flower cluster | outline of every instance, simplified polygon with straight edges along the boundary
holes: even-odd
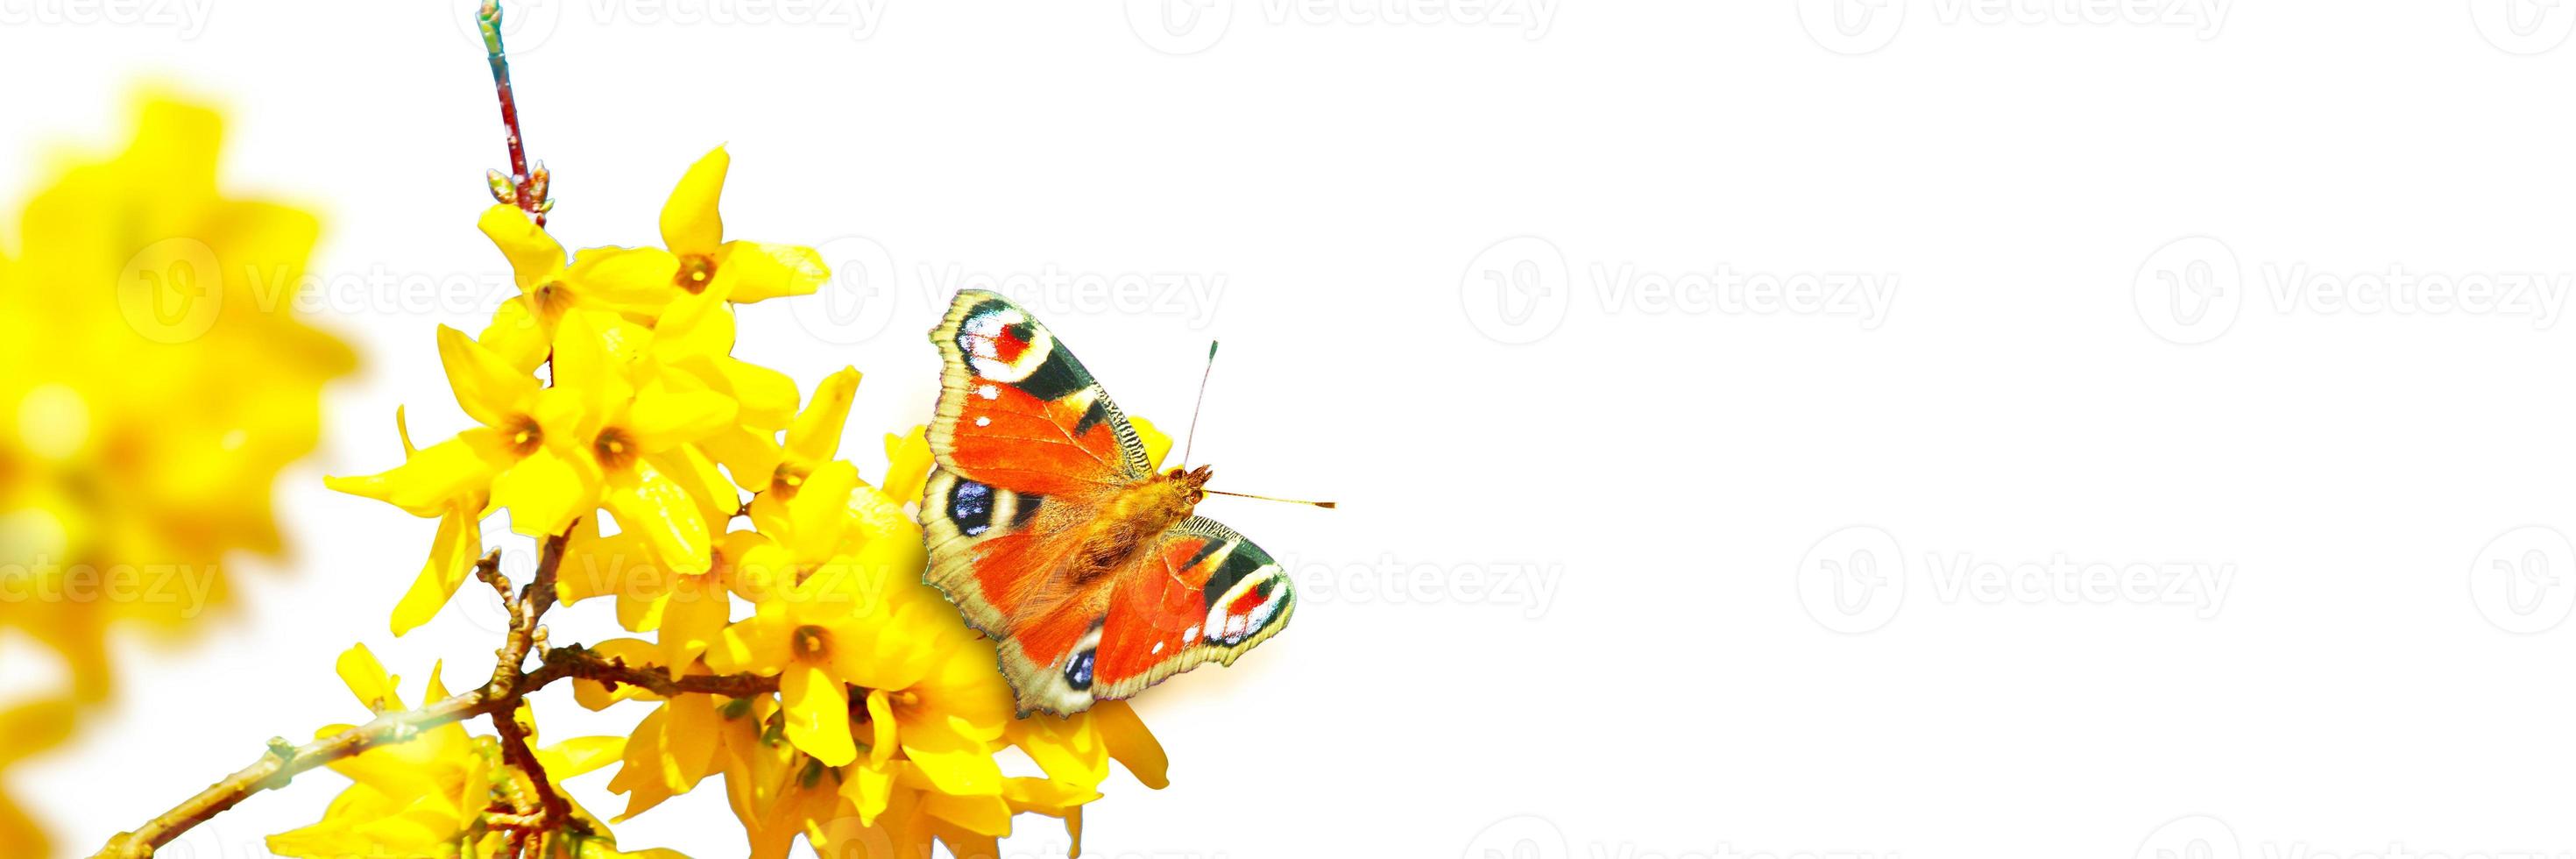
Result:
[[[457,402],[478,425],[423,448],[404,440],[404,463],[377,475],[331,479],[330,486],[440,521],[428,562],[391,615],[396,635],[429,620],[477,569],[485,517],[503,511],[513,532],[559,547],[548,572],[561,602],[610,601],[622,626],[638,635],[591,644],[583,657],[677,681],[726,679],[727,695],[582,676],[576,698],[595,710],[631,700],[651,708],[612,756],[622,762],[609,786],[628,797],[622,821],[719,774],[756,857],[782,856],[799,836],[827,855],[923,855],[934,840],[960,856],[989,855],[1021,811],[1061,818],[1078,840],[1082,805],[1096,799],[1112,758],[1153,788],[1164,785],[1162,749],[1127,707],[1110,701],[1074,717],[1017,718],[991,642],[968,629],[946,599],[922,582],[924,544],[905,502],[918,496],[931,456],[919,430],[886,439],[891,471],[872,485],[839,450],[860,374],[847,367],[820,382],[808,402],[785,374],[735,358],[734,304],[813,292],[828,275],[813,249],[725,239],[717,207],[728,158],[720,148],[689,168],[659,217],[664,248],[591,248],[571,257],[516,207],[487,210],[479,225],[509,260],[521,291],[478,336],[442,327],[436,343]],[[271,848],[290,855],[401,855],[421,842],[363,841],[395,803],[344,800],[322,827],[362,841],[275,839]],[[432,828],[454,845],[490,827],[466,803]],[[1006,775],[994,756],[1015,746],[1038,765],[1038,774]],[[1169,443],[1143,426],[1158,453]]]
[[[31,200],[20,219],[22,237],[14,254],[0,250],[0,444],[0,629],[22,632],[63,659],[70,687],[0,710],[0,767],[66,739],[80,710],[104,701],[115,689],[104,638],[119,621],[175,632],[224,597],[223,562],[237,550],[274,554],[282,547],[269,496],[279,470],[315,446],[322,384],[353,369],[355,357],[342,343],[297,321],[290,301],[320,227],[314,215],[281,205],[227,198],[216,186],[221,123],[214,112],[157,97],[145,102],[133,144],[111,160],[74,166]],[[0,856],[49,853],[40,829],[0,797]]]

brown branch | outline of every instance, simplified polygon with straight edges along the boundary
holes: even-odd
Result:
[[[511,619],[504,646],[496,652],[496,667],[486,692],[507,700],[511,706],[494,709],[488,714],[497,734],[504,763],[527,775],[533,796],[533,807],[515,809],[532,821],[518,832],[522,836],[564,827],[585,828],[572,816],[570,802],[556,790],[529,742],[528,731],[517,722],[518,703],[531,688],[526,682],[525,661],[531,652],[543,653],[546,632],[540,621],[554,603],[557,572],[564,557],[569,536],[562,534],[547,537],[531,580],[514,599],[508,595],[507,582],[497,571],[497,553],[488,555],[476,574],[501,593]]]
[[[274,738],[259,760],[235,772],[133,830],[115,835],[92,859],[139,859],[259,792],[283,787],[296,774],[379,747],[408,741],[426,729],[488,715],[503,736],[504,755],[537,786],[539,807],[496,817],[497,822],[525,832],[540,832],[568,825],[571,810],[537,763],[514,716],[525,696],[564,679],[637,686],[663,697],[685,694],[710,694],[737,698],[776,692],[777,677],[748,674],[675,676],[667,667],[631,666],[578,645],[546,649],[539,619],[555,603],[555,574],[563,558],[565,537],[547,539],[535,577],[512,599],[505,578],[499,574],[497,551],[478,561],[475,574],[501,594],[513,620],[492,681],[482,687],[411,710],[379,714],[369,722],[299,746]],[[536,670],[521,670],[532,651],[542,659]]]

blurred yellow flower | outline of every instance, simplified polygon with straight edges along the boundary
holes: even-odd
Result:
[[[223,565],[237,549],[275,555],[284,545],[272,514],[271,489],[281,468],[311,451],[318,434],[320,388],[356,365],[348,347],[299,321],[292,305],[320,226],[314,215],[283,205],[229,198],[217,186],[222,121],[212,110],[154,97],[143,102],[133,143],[113,158],[71,166],[25,205],[14,250],[0,250],[0,448],[0,577],[19,598],[0,606],[0,626],[24,632],[65,661],[70,685],[7,712],[11,730],[0,730],[0,764],[25,757],[67,736],[73,712],[52,698],[84,705],[105,700],[115,688],[103,641],[116,621],[138,620],[173,633],[225,596]],[[0,855],[39,855],[47,850],[39,830],[0,797]]]

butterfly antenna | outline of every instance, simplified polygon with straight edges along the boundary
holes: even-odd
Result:
[[[1337,503],[1330,501],[1316,501],[1280,498],[1268,496],[1203,489],[1205,494],[1221,495],[1312,506],[1329,509],[1337,508]]]
[[[1213,368],[1213,362],[1218,346],[1218,341],[1212,340],[1210,346],[1197,400],[1194,405],[1188,432],[1185,437],[1184,454],[1180,461],[1184,466],[1188,462],[1194,445],[1195,430]]]

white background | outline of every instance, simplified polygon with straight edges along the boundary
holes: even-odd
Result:
[[[1216,300],[1122,311],[1060,293],[1030,301],[1134,413],[1182,425],[1208,338],[1226,343],[1197,445],[1225,488],[1344,501],[1336,512],[1218,498],[1205,507],[1293,565],[1304,600],[1292,630],[1233,667],[1178,678],[1139,700],[1174,761],[1165,792],[1117,776],[1089,815],[1086,856],[1623,856],[1833,853],[1935,857],[2456,855],[2575,850],[2570,605],[2576,602],[2569,307],[2571,8],[2500,2],[2224,2],[2213,21],[2196,5],[1917,0],[1835,3],[1582,4],[1484,11],[1392,0],[1305,9],[1221,0],[1176,36],[1137,4],[825,4],[790,22],[580,1],[518,10],[515,69],[531,149],[557,172],[556,234],[573,246],[653,243],[654,213],[685,164],[722,141],[735,157],[724,206],[730,236],[828,246],[838,267],[889,276],[744,310],[744,356],[812,382],[846,363],[866,370],[846,450],[876,475],[879,435],[926,417],[937,362],[925,341],[950,275],[1223,278]],[[192,645],[122,647],[121,706],[11,782],[81,852],[256,756],[264,739],[359,715],[329,665],[358,640],[415,681],[440,657],[457,677],[486,671],[494,614],[468,595],[423,631],[392,641],[382,620],[417,568],[434,523],[319,488],[318,476],[392,465],[396,404],[425,436],[464,425],[435,368],[433,325],[479,327],[492,287],[439,287],[446,311],[355,287],[370,273],[452,285],[506,271],[472,223],[504,152],[466,4],[221,1],[156,20],[26,20],[29,0],[0,0],[0,76],[9,86],[0,200],[24,199],[47,152],[122,141],[130,85],[153,76],[230,107],[226,188],[326,211],[323,323],[363,345],[366,371],[331,391],[326,449],[284,479],[294,558],[236,565],[249,599]],[[187,840],[192,856],[258,856],[258,836],[316,819],[339,780],[321,775],[252,801]],[[738,833],[714,783],[618,829],[627,844],[736,856]],[[1894,291],[1877,307],[1764,301],[1766,283],[1834,286],[1866,276]],[[641,711],[592,715],[550,699],[548,736],[622,731]],[[2453,293],[2537,276],[2550,302],[2489,305]],[[605,605],[560,619],[559,641],[613,635]],[[1051,821],[1024,817],[1023,853],[1062,848]],[[614,812],[603,774],[575,782],[584,803]]]

